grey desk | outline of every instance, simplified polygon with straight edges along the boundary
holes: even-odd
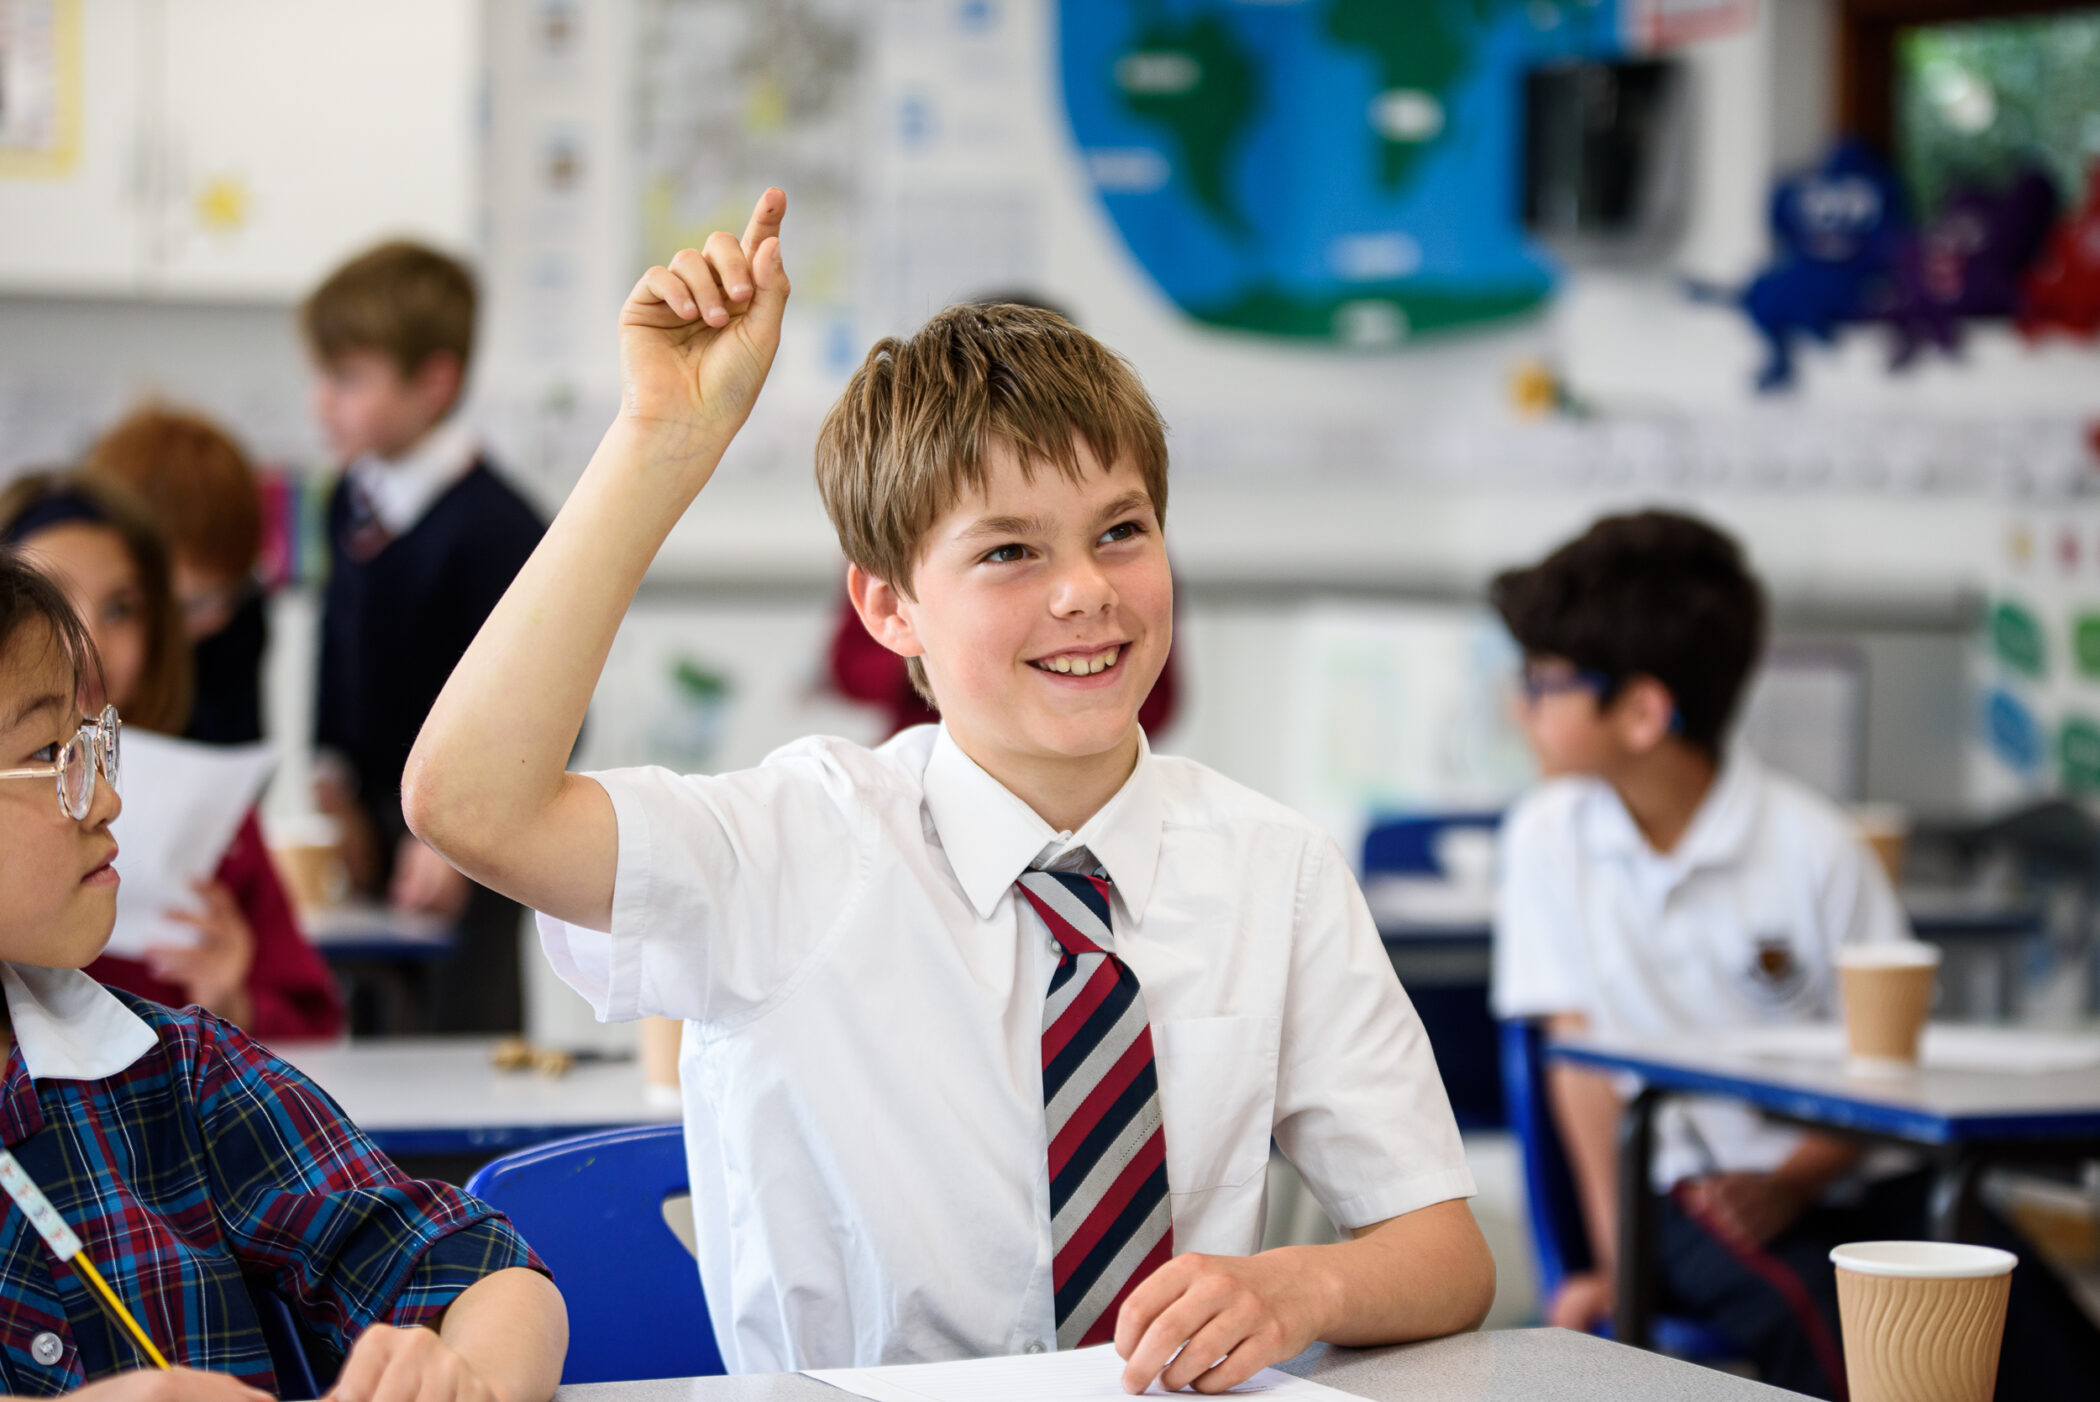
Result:
[[[490,1155],[594,1130],[679,1120],[679,1108],[649,1103],[638,1064],[631,1060],[581,1063],[560,1078],[548,1078],[530,1070],[503,1073],[492,1066],[493,1037],[391,1039],[340,1046],[288,1045],[275,1050],[331,1094],[353,1120],[387,1152],[396,1155]]]
[[[1636,1344],[1647,1341],[1654,1300],[1654,1202],[1649,1181],[1657,1108],[1670,1095],[1714,1095],[1740,1099],[1779,1120],[1868,1142],[1911,1146],[1930,1156],[1938,1179],[1933,1195],[1933,1233],[1941,1239],[1962,1239],[1982,1169],[1995,1161],[2061,1161],[2100,1157],[2100,1068],[2022,1073],[1924,1069],[1889,1078],[1850,1075],[1842,1062],[1766,1057],[1714,1044],[1650,1042],[1584,1037],[1549,1045],[1547,1056],[1612,1073],[1630,1073],[1642,1083],[1621,1121],[1619,1169],[1620,1230],[1617,1338]]]
[[[1282,1366],[1288,1371],[1360,1397],[1385,1402],[1433,1398],[1440,1402],[1707,1402],[1779,1402],[1796,1394],[1573,1332],[1541,1329],[1465,1335],[1388,1349],[1363,1350],[1317,1347]],[[555,1402],[844,1402],[850,1395],[795,1373],[567,1386],[556,1391]]]

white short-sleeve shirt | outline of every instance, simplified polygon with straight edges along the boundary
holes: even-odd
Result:
[[[1139,977],[1154,1034],[1176,1250],[1245,1255],[1259,1249],[1272,1135],[1339,1227],[1357,1228],[1474,1191],[1456,1128],[1422,1027],[1393,974],[1366,906],[1337,847],[1310,822],[1192,762],[1142,752],[1125,787],[1077,833],[1060,834],[962,753],[942,727],[922,726],[874,750],[827,737],[786,746],[754,770],[710,778],[646,768],[598,774],[618,816],[618,864],[610,935],[540,917],[541,940],[556,969],[608,1020],[660,1015],[687,1019],[681,1070],[701,1270],[717,1338],[733,1371],[944,1360],[1056,1347],[1046,1141],[1041,1086],[1041,1010],[1057,956],[1048,934],[1012,893],[1022,871],[1084,845],[1111,878],[1115,952]]]
[[[1653,851],[1610,786],[1592,777],[1554,779],[1528,795],[1511,812],[1502,830],[1492,1000],[1502,1018],[1580,1012],[1600,1035],[1698,1038],[1725,1030],[1836,1016],[1835,952],[1845,944],[1909,938],[1908,924],[1884,872],[1844,812],[1800,782],[1768,768],[1739,746],[1726,761],[1684,836],[1669,855]],[[1799,1133],[1770,1124],[1738,1102],[1673,1099],[1660,1120],[1653,1180],[1660,1189],[1707,1171],[1769,1171],[1799,1146]]]

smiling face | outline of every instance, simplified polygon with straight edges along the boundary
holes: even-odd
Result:
[[[1077,481],[1048,465],[1026,474],[1011,447],[997,442],[985,453],[986,491],[968,494],[933,523],[923,538],[909,598],[895,597],[893,615],[869,619],[877,637],[904,656],[921,656],[946,724],[965,752],[998,778],[1006,768],[1087,762],[1127,763],[1135,756],[1138,711],[1160,674],[1171,642],[1172,586],[1161,529],[1139,473],[1125,461],[1105,469],[1081,440]]]
[[[82,968],[101,953],[113,926],[118,880],[114,863],[118,848],[108,829],[122,808],[114,789],[99,777],[87,818],[76,822],[62,810],[52,778],[11,778],[0,782],[0,959],[55,968]],[[73,663],[47,623],[33,618],[0,647],[0,771],[54,765],[60,747],[78,732],[81,722]]]

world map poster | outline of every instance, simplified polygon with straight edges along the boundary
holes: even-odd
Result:
[[[1506,319],[1539,307],[1554,286],[1552,264],[1521,227],[1522,89],[1526,69],[1558,60],[1617,55],[1621,46],[1619,0],[1284,0],[1066,0],[1059,6],[1059,62],[1067,114],[1089,178],[1131,253],[1172,302],[1200,323],[1253,333],[1377,349],[1426,333]]]

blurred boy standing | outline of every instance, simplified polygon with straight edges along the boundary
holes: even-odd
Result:
[[[521,1023],[517,905],[471,883],[407,832],[399,804],[402,770],[421,723],[454,666],[541,536],[544,526],[529,504],[493,471],[471,429],[456,416],[473,345],[477,294],[469,271],[441,252],[393,241],[341,266],[301,307],[302,329],[316,367],[315,412],[345,473],[329,502],[326,521],[330,569],[324,604],[316,746],[340,759],[336,775],[322,781],[321,805],[345,821],[352,875],[365,890],[386,892],[395,907],[452,916],[460,923],[460,957],[450,965],[455,986],[438,988],[433,1000],[441,1030],[515,1030]]]

